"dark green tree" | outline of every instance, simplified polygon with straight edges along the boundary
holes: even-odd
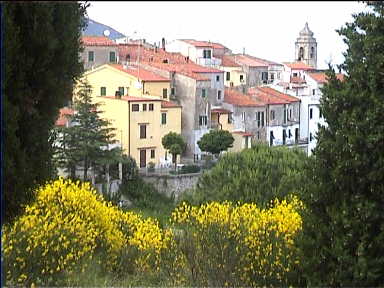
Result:
[[[233,147],[234,138],[230,132],[225,130],[212,130],[208,133],[203,135],[199,141],[197,143],[199,147],[202,151],[208,152],[214,155],[219,155],[222,151],[226,151],[228,148]]]
[[[57,2],[10,2],[2,2],[2,20],[4,24],[2,63],[4,63],[4,75],[2,86],[4,121],[3,130],[4,156],[3,199],[5,203],[4,220],[8,222],[22,212],[23,206],[33,199],[33,188],[43,183],[54,175],[50,134],[60,109],[72,95],[72,82],[82,74],[82,64],[79,60],[81,29],[85,26],[84,17],[87,5],[76,2],[61,3]]]
[[[175,171],[176,169],[176,163],[177,155],[180,155],[185,150],[186,144],[182,136],[181,135],[174,132],[169,132],[169,133],[165,135],[162,139],[162,144],[165,149],[169,151],[172,155],[172,160],[175,166]]]
[[[306,201],[311,213],[304,223],[306,239],[304,246],[307,286],[346,286],[353,287],[366,286],[375,287],[384,286],[384,136],[384,3],[380,1],[371,1],[367,4],[370,11],[354,15],[354,22],[348,23],[338,31],[348,46],[344,63],[339,67],[347,73],[344,81],[338,80],[331,68],[328,74],[330,81],[324,86],[321,104],[328,126],[320,128],[318,135],[318,143],[314,152],[315,163],[309,174],[315,184],[308,189]]]
[[[101,170],[105,166],[111,165],[121,160],[121,149],[117,147],[110,149],[110,146],[115,143],[114,136],[115,129],[110,126],[110,121],[102,118],[101,113],[104,113],[100,109],[101,104],[92,102],[91,87],[87,82],[83,81],[79,83],[79,89],[74,101],[74,115],[70,117],[71,126],[67,127],[60,127],[57,134],[57,157],[59,167],[65,167],[69,171],[72,178],[75,178],[75,172],[78,167],[83,168],[83,180],[88,180],[88,168],[93,168],[97,172]]]
[[[252,202],[257,204],[261,207],[265,207],[270,201],[276,198],[282,199],[290,194],[298,193],[304,181],[302,173],[305,164],[308,159],[305,153],[299,150],[282,147],[268,147],[267,145],[259,144],[249,149],[244,150],[238,153],[227,153],[221,157],[218,163],[208,173],[204,173],[200,178],[193,194],[195,204],[200,204],[209,201],[223,201],[227,200],[231,201]]]

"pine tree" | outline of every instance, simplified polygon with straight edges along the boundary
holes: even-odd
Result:
[[[233,146],[234,139],[232,135],[229,131],[223,130],[212,130],[208,133],[203,135],[202,137],[197,143],[199,147],[202,151],[205,151],[215,155],[217,155],[224,151]]]
[[[52,164],[52,152],[50,134],[58,114],[59,108],[63,106],[72,94],[72,83],[82,74],[82,65],[79,60],[81,29],[85,26],[84,17],[87,5],[76,2],[61,3],[57,2],[18,2],[6,1],[2,3],[3,39],[2,63],[4,63],[4,75],[2,86],[4,121],[2,139],[4,146],[4,183],[2,196],[5,209],[4,221],[8,222],[21,213],[24,205],[33,200],[33,188],[43,183],[54,176],[54,168]]]
[[[101,171],[103,166],[108,166],[121,160],[121,149],[117,148],[109,149],[112,144],[117,142],[113,139],[115,128],[110,127],[111,122],[101,117],[100,103],[93,103],[91,96],[91,87],[87,82],[83,81],[79,84],[79,89],[74,101],[74,107],[75,113],[70,119],[71,126],[67,127],[59,128],[58,135],[57,157],[59,166],[67,168],[72,178],[76,177],[75,173],[78,166],[83,167],[83,180],[88,180],[88,171],[91,167],[96,171]]]
[[[322,110],[329,126],[320,128],[318,135],[318,144],[314,152],[315,164],[310,173],[315,185],[309,189],[307,202],[312,214],[305,222],[306,232],[304,252],[306,257],[306,277],[308,286],[367,286],[376,287],[384,285],[384,120],[384,2],[369,1],[368,5],[371,11],[354,15],[354,23],[348,23],[337,32],[343,36],[349,50],[344,54],[345,62],[340,66],[347,74],[344,81],[338,81],[332,68],[328,74],[330,80],[323,90]]]

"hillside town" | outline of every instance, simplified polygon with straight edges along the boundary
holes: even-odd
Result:
[[[327,125],[319,108],[321,96],[321,88],[327,80],[325,70],[317,70],[317,42],[307,22],[295,40],[294,61],[279,63],[244,53],[240,54],[232,53],[231,49],[220,44],[202,40],[186,39],[167,40],[162,38],[161,42],[151,44],[142,39],[117,38],[113,40],[105,36],[82,36],[84,49],[81,55],[85,70],[82,78],[87,80],[92,87],[92,101],[103,104],[104,117],[112,121],[112,125],[118,132],[116,138],[123,151],[135,159],[141,169],[146,167],[149,162],[155,163],[156,167],[163,167],[171,164],[171,159],[161,144],[162,137],[171,131],[181,134],[187,142],[187,147],[181,158],[185,161],[200,161],[206,153],[200,150],[197,143],[202,136],[213,129],[222,129],[231,132],[235,140],[233,146],[227,151],[239,151],[261,142],[273,146],[299,147],[310,156],[316,144],[316,136],[318,125]],[[70,125],[64,114],[74,113],[70,106],[62,109],[56,125]]]

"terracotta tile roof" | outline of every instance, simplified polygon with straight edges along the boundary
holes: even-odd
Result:
[[[309,73],[307,74],[317,82],[322,84],[328,82],[328,80],[325,72],[319,72],[315,73]],[[344,79],[344,75],[340,73],[339,73],[337,74],[336,75],[337,79],[339,79],[341,81],[345,80]]]
[[[231,132],[231,133],[240,135],[245,137],[246,136],[253,136],[254,134],[248,132],[238,131],[235,131]]]
[[[248,89],[248,93],[257,99],[266,103],[271,104],[287,104],[297,102],[301,101],[300,100],[300,99],[278,91],[269,87],[254,87]]]
[[[81,40],[84,46],[119,46],[115,42],[111,40],[107,37],[103,36],[82,36]]]
[[[217,43],[206,41],[199,41],[192,39],[179,39],[179,40],[190,44],[196,47],[208,47],[216,49],[225,49],[226,47],[224,45]]]
[[[65,108],[61,108],[59,111],[59,116],[55,123],[56,126],[66,126],[69,120],[68,119],[66,116],[68,115],[72,115],[74,114],[74,110],[70,108],[66,107]]]
[[[162,101],[161,106],[163,108],[175,108],[182,107],[182,106],[176,103],[169,101]]]
[[[206,81],[211,79],[206,76],[199,73],[224,73],[224,71],[207,67],[201,66],[194,63],[180,64],[169,64],[161,63],[147,62],[144,64],[151,66],[168,71],[172,72],[176,72],[192,78],[196,80]]]
[[[241,65],[235,62],[233,56],[229,55],[223,55],[222,60],[221,66],[230,67],[241,67]]]
[[[224,102],[230,104],[237,106],[248,107],[254,107],[263,106],[266,104],[261,101],[250,96],[246,94],[244,94],[236,90],[227,88],[225,89],[224,98]]]
[[[285,62],[282,64],[284,64],[290,68],[294,70],[313,70],[314,68],[302,62]]]
[[[151,98],[139,97],[127,96],[123,96],[120,98],[116,98],[116,96],[98,96],[100,97],[104,97],[104,98],[120,100],[131,102],[143,102],[160,101],[164,101],[158,98]]]
[[[231,113],[231,111],[223,108],[213,108],[215,109],[211,109],[211,113],[214,113],[227,114]]]
[[[127,73],[138,78],[138,79],[149,82],[170,82],[170,80],[145,69],[140,67],[140,69],[125,68],[121,65],[117,64],[107,64],[110,66]]]
[[[248,55],[238,54],[236,56],[235,54],[233,59],[237,62],[247,66],[254,67],[268,67],[269,63],[268,63],[265,61]]]
[[[164,60],[171,64],[177,64],[188,63],[188,59],[180,53],[168,52],[160,48],[155,48],[157,49],[144,47],[140,45],[124,44],[120,44],[118,48],[119,52],[119,57],[122,61],[126,61],[128,54],[131,61],[137,61],[138,55],[140,55],[140,61],[146,62],[150,62],[163,63]]]

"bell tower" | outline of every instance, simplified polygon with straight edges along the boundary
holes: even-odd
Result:
[[[305,23],[305,27],[300,31],[299,36],[296,41],[295,44],[295,61],[300,61],[314,68],[315,70],[317,67],[317,44],[316,40],[313,36],[313,32],[309,29],[308,24],[309,23]]]

